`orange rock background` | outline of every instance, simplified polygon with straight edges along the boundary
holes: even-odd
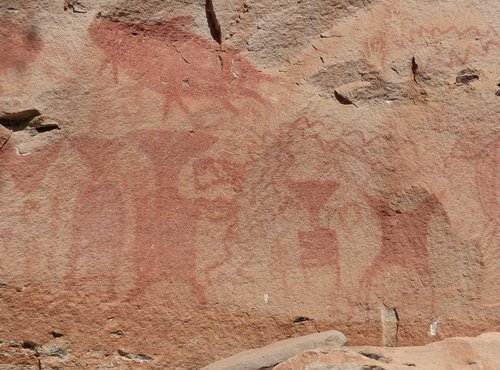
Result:
[[[51,345],[67,350],[67,356],[40,352],[41,363],[54,368],[198,368],[234,353],[289,337],[332,328],[346,333],[350,344],[382,345],[383,309],[395,310],[398,319],[397,342],[400,346],[422,344],[456,335],[469,336],[500,329],[500,251],[498,235],[498,181],[500,92],[498,1],[463,2],[378,0],[264,1],[213,1],[222,32],[222,45],[211,39],[204,2],[77,0],[44,2],[7,0],[0,5],[0,340]],[[59,130],[13,129],[8,114],[30,110],[37,109],[45,121],[56,122]],[[38,366],[32,350],[13,347],[16,352],[2,351],[0,365]],[[437,323],[436,335],[430,335],[430,324]]]

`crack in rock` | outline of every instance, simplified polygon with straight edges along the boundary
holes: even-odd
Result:
[[[129,352],[122,349],[118,349],[118,354],[123,357],[130,360],[141,361],[139,362],[149,361],[153,360],[153,357],[142,353],[136,354],[129,353]]]
[[[220,45],[222,42],[222,34],[220,25],[217,18],[212,0],[206,0],[205,6],[208,24],[210,31],[211,35],[216,42]]]

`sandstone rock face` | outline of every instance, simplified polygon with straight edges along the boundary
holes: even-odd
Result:
[[[263,346],[278,340],[330,329],[342,330],[353,344],[417,345],[452,336],[472,336],[500,329],[499,171],[500,49],[499,1],[391,0],[213,1],[213,14],[203,0],[73,0],[35,1],[5,0],[0,3],[0,314],[1,366],[54,368],[195,369],[244,350]],[[23,355],[9,352],[21,347]]]
[[[423,346],[390,348],[386,347],[345,347],[341,349],[328,349],[324,348],[305,352],[290,359],[276,366],[273,370],[398,370],[421,369],[475,369],[494,370],[500,368],[500,357],[498,350],[500,343],[500,333],[486,333],[474,338],[461,337],[448,339]]]
[[[270,368],[308,350],[312,350],[322,347],[342,347],[347,341],[346,335],[334,330],[306,335],[301,337],[288,339],[271,344],[262,348],[249,350],[237,354],[226,359],[221,360],[202,368],[202,370],[254,370]]]

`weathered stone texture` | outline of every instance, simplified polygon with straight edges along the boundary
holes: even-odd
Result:
[[[451,338],[438,342],[422,346],[392,348],[382,347],[348,347],[329,349],[323,348],[305,352],[277,365],[273,370],[383,370],[434,369],[438,370],[445,369],[473,369],[496,370],[500,365],[500,358],[497,349],[500,344],[500,333],[486,333],[474,338]]]
[[[37,366],[35,352],[46,368],[106,368],[196,369],[235,353],[290,337],[331,329],[342,330],[353,344],[422,344],[456,335],[471,336],[500,329],[499,149],[500,1],[390,0],[212,1],[221,39],[214,40],[204,1],[170,0],[70,0],[36,1],[7,0],[0,2],[0,313],[1,365]],[[397,336],[384,330],[383,307],[397,311]],[[36,346],[10,356],[9,343],[35,342]],[[430,335],[430,324],[437,322],[434,335]]]

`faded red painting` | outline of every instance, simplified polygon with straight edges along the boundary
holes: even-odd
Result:
[[[43,46],[41,39],[37,35],[34,29],[30,30],[5,19],[0,19],[0,75],[10,68],[22,68],[26,65],[35,61]],[[0,83],[0,94],[3,92],[2,87]]]
[[[299,155],[308,145],[310,153],[322,153],[325,148],[320,137],[310,136],[309,128],[314,124],[305,119],[301,119],[286,126],[261,154],[257,160],[248,166],[241,191],[235,202],[238,218],[228,228],[227,238],[224,243],[225,250],[221,259],[206,270],[211,280],[221,283],[226,273],[234,273],[234,279],[248,283],[257,284],[264,279],[263,284],[279,284],[280,288],[305,285],[310,288],[318,284],[316,280],[319,275],[328,284],[323,287],[325,295],[332,297],[342,284],[340,273],[339,244],[336,232],[325,220],[324,213],[328,203],[335,197],[339,186],[338,179],[325,174],[323,180],[303,171],[303,158]],[[317,166],[323,170],[327,168],[315,161],[319,158],[313,157],[311,167]],[[293,294],[293,289],[286,292]]]
[[[83,136],[72,141],[83,161],[82,165],[87,172],[79,185],[73,213],[71,239],[68,255],[68,267],[65,279],[68,288],[80,286],[92,281],[100,280],[106,292],[112,295],[117,294],[116,285],[127,276],[120,276],[120,266],[132,264],[128,270],[133,272],[126,289],[128,298],[135,299],[148,293],[157,284],[173,284],[179,289],[188,289],[201,303],[206,301],[204,288],[198,281],[196,268],[198,247],[195,238],[199,221],[203,219],[219,220],[226,218],[225,211],[230,212],[231,204],[220,197],[212,200],[201,197],[182,194],[179,188],[179,175],[182,169],[198,158],[201,163],[217,162],[203,155],[218,140],[206,134],[178,133],[167,131],[142,131],[124,139],[105,139]],[[136,166],[126,166],[124,159],[131,155],[140,158]],[[202,180],[203,176],[197,174],[194,182]]]
[[[181,290],[201,303],[207,302],[206,290],[211,281],[203,278],[203,271],[198,267],[200,246],[196,239],[201,221],[227,225],[225,240],[232,240],[237,219],[238,205],[223,192],[218,193],[221,188],[239,192],[245,172],[244,166],[206,154],[219,141],[213,136],[201,133],[142,130],[123,137],[105,138],[88,135],[79,135],[68,139],[69,146],[61,146],[61,140],[27,156],[18,156],[11,147],[2,157],[9,159],[2,168],[2,174],[15,183],[15,195],[20,192],[40,194],[48,176],[59,178],[58,186],[65,202],[58,202],[57,197],[48,198],[50,208],[58,222],[50,226],[54,241],[53,263],[58,269],[57,275],[63,278],[66,289],[84,291],[89,287],[115,298],[119,296],[132,300],[139,299],[159,288],[173,300],[177,291]],[[40,268],[36,261],[40,253],[36,236],[29,233],[23,246],[28,251],[20,262],[26,277],[33,277]],[[33,227],[37,219],[34,213],[40,208],[39,203],[27,200],[22,209],[5,209],[3,215],[18,217],[26,225]],[[15,232],[0,245],[1,251],[8,252],[12,242],[21,237]],[[181,171],[187,171],[192,188],[182,190]],[[53,165],[62,156],[69,163]],[[60,236],[63,243],[56,244]]]
[[[15,182],[17,189],[26,194],[28,194],[39,187],[46,176],[50,167],[57,159],[63,145],[63,141],[57,141],[46,146],[41,150],[36,150],[25,156],[17,154],[15,145],[9,140],[5,144],[2,151],[0,151],[0,157],[2,161],[1,171],[5,174],[8,174]]]
[[[307,287],[330,303],[336,301],[343,294],[349,294],[353,302],[374,303],[381,297],[400,302],[401,294],[412,294],[427,300],[430,310],[434,308],[436,278],[435,265],[444,256],[458,266],[462,263],[454,254],[452,245],[436,258],[439,235],[449,239],[450,230],[445,227],[436,231],[433,222],[449,222],[438,194],[420,184],[420,179],[425,177],[425,152],[389,126],[383,135],[371,135],[358,131],[339,130],[336,135],[325,135],[324,123],[303,118],[282,126],[282,130],[247,170],[241,193],[236,202],[238,218],[222,258],[207,271],[212,281],[224,284],[223,277],[230,271],[236,279],[258,286],[276,284],[271,290],[271,294],[281,294],[281,289],[287,289],[287,298]],[[396,293],[384,283],[402,272],[406,272],[397,282],[400,288]]]
[[[453,174],[457,167],[463,167],[468,169],[473,181],[470,189],[465,181],[455,182],[453,192],[464,193],[475,206],[474,212],[466,218],[460,217],[464,225],[459,225],[465,230],[474,231],[474,235],[481,244],[484,266],[482,293],[481,299],[483,304],[488,307],[500,306],[500,218],[499,195],[500,187],[500,139],[498,135],[481,135],[472,126],[453,146],[449,156],[446,160],[446,171]]]
[[[301,263],[304,270],[317,267],[332,266],[336,269],[336,284],[341,285],[340,270],[338,252],[338,243],[335,231],[321,226],[319,213],[325,206],[329,199],[335,192],[338,187],[338,183],[333,181],[310,181],[292,182],[288,185],[294,192],[298,200],[309,213],[312,225],[312,230],[304,231],[299,231],[299,243],[301,247]]]
[[[194,240],[197,228],[197,221],[203,218],[203,212],[197,204],[196,200],[182,195],[179,190],[179,174],[182,168],[190,160],[200,156],[212,146],[217,140],[213,137],[203,134],[151,132],[147,135],[141,135],[139,142],[140,147],[152,166],[155,192],[134,198],[135,218],[136,222],[134,247],[131,256],[139,272],[135,281],[133,295],[139,294],[147,289],[150,285],[159,280],[180,282],[189,285],[192,291],[202,303],[206,300],[203,287],[199,284],[196,275],[197,247]]]
[[[83,176],[78,175],[78,187],[72,216],[65,282],[68,289],[80,287],[87,282],[100,281],[100,287],[113,295],[117,279],[119,265],[123,263],[125,230],[129,227],[126,222],[126,209],[125,204],[127,195],[121,187],[121,168],[115,157],[122,151],[123,143],[119,140],[110,140],[88,136],[81,136],[71,141],[81,161],[82,168],[89,171]]]
[[[410,204],[400,204],[368,196],[375,215],[380,220],[381,232],[381,246],[378,254],[364,273],[361,283],[363,290],[369,294],[372,290],[372,284],[374,280],[383,278],[384,274],[391,273],[392,268],[403,268],[407,270],[415,270],[426,289],[429,289],[434,305],[434,290],[432,286],[433,280],[431,269],[429,263],[428,236],[430,226],[429,222],[441,208],[440,204],[436,197],[421,189],[413,189],[400,195],[407,200],[401,202]],[[388,292],[377,292],[382,296]]]
[[[492,49],[500,47],[499,35],[494,28],[490,27],[486,29],[472,26],[468,27],[461,27],[453,25],[448,27],[430,26],[420,26],[420,27],[401,34],[400,37],[393,41],[396,46],[400,48],[410,48],[414,45],[418,45],[425,40],[429,43],[434,46],[434,54],[423,60],[421,66],[425,68],[432,64],[448,67],[450,68],[467,64],[471,57],[486,56],[490,53]],[[450,37],[450,36],[459,41],[453,43],[448,47],[437,47],[437,45]]]
[[[143,88],[148,88],[164,96],[165,115],[175,105],[186,112],[190,111],[187,102],[196,99],[205,98],[227,110],[235,112],[234,102],[239,98],[248,98],[262,104],[267,104],[266,99],[259,94],[257,87],[259,82],[268,79],[263,74],[258,72],[251,64],[242,59],[236,51],[226,48],[222,48],[214,41],[201,38],[184,30],[194,21],[189,17],[180,17],[161,24],[134,24],[103,19],[99,19],[91,25],[89,31],[92,39],[98,48],[104,53],[105,59],[104,67],[111,66],[116,79],[119,70],[123,70]]]
[[[488,25],[474,16],[457,19],[446,10],[446,3],[434,19],[429,19],[426,23],[418,25],[409,20],[416,16],[400,2],[388,2],[382,6],[371,20],[372,26],[361,49],[362,56],[372,62],[385,66],[401,57],[404,51],[415,57],[420,70],[444,67],[448,69],[466,65],[480,58],[484,58],[494,50],[500,48],[499,33],[495,28]],[[441,15],[447,16],[440,19]]]
[[[4,195],[3,199],[0,203],[0,253],[3,257],[3,263],[0,267],[3,277],[17,281],[21,276],[28,281],[36,281],[40,275],[39,271],[45,267],[47,262],[46,258],[48,251],[42,247],[44,237],[56,230],[57,219],[47,219],[46,208],[47,202],[58,201],[52,194],[47,194],[47,190],[53,188],[47,179],[50,170],[55,168],[63,145],[61,141],[53,142],[43,148],[32,152],[28,155],[19,155],[11,138],[0,151],[0,187]]]

